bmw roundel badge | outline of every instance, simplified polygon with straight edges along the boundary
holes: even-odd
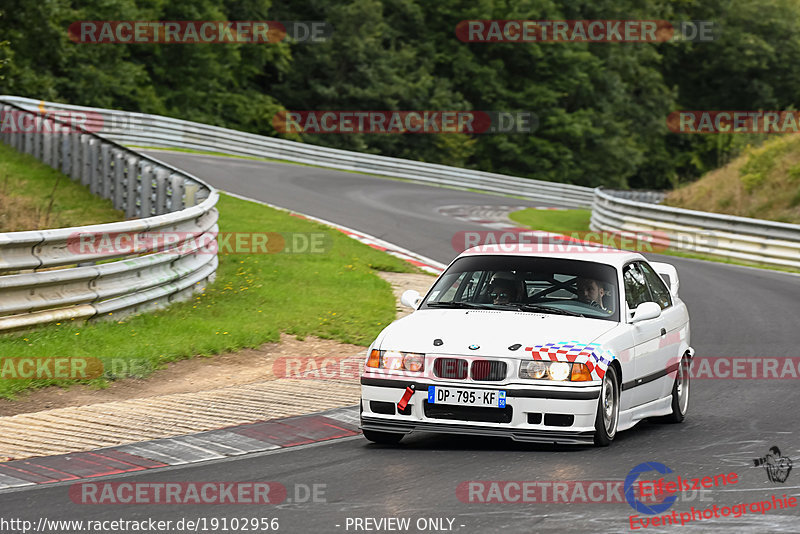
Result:
[[[470,344],[468,348],[471,350],[476,350],[480,348],[480,346],[476,344],[472,344],[471,346]]]

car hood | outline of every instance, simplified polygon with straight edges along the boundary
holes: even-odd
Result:
[[[618,326],[617,322],[606,320],[557,315],[495,310],[456,310],[452,309],[436,310],[424,309],[415,312],[395,322],[384,331],[376,347],[385,350],[396,350],[434,354],[463,354],[473,356],[528,357],[524,351],[526,347],[544,344],[575,341],[588,344]],[[509,346],[520,344],[522,350],[510,351]],[[434,345],[434,339],[441,339],[443,343],[439,346]]]

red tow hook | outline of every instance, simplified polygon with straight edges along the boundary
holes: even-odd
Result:
[[[397,404],[397,408],[399,412],[404,412],[409,402],[415,391],[415,384],[406,387],[404,394],[400,400]]]

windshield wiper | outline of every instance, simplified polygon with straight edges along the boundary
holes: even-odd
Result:
[[[573,312],[561,309],[551,308],[546,306],[531,304],[525,304],[518,306],[518,310],[526,312],[535,312],[548,313],[571,316],[580,317],[585,317],[585,315],[575,312]]]
[[[491,305],[484,304],[472,303],[466,302],[454,302],[438,302],[426,303],[426,306],[436,308],[455,308],[478,309],[485,309]]]

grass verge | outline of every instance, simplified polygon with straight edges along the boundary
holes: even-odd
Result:
[[[221,255],[215,283],[189,301],[175,304],[164,310],[114,321],[52,325],[31,332],[0,335],[0,357],[50,358],[54,357],[99,358],[104,362],[104,375],[86,382],[102,388],[110,380],[127,376],[144,376],[168,362],[200,355],[210,355],[257,347],[264,343],[278,341],[281,331],[302,337],[310,335],[366,346],[395,317],[395,301],[390,285],[378,276],[374,271],[414,272],[414,268],[397,258],[371,248],[331,228],[255,203],[234,198],[223,194],[218,204],[221,232],[325,232],[331,248],[324,253],[304,254]],[[67,385],[75,381],[48,379],[0,379],[0,397],[11,398],[23,390],[57,384]]]
[[[526,209],[509,214],[510,219],[531,229],[570,235],[576,233],[579,238],[590,231],[590,224],[591,210],[548,210]],[[703,260],[779,271],[796,273],[800,271],[793,269],[720,257],[699,253],[692,253],[668,249],[656,251],[659,253],[672,256]]]
[[[0,232],[10,232],[97,224],[124,220],[124,213],[114,209],[110,200],[102,199],[92,194],[88,188],[35,159],[33,156],[20,153],[11,147],[0,143]]]

